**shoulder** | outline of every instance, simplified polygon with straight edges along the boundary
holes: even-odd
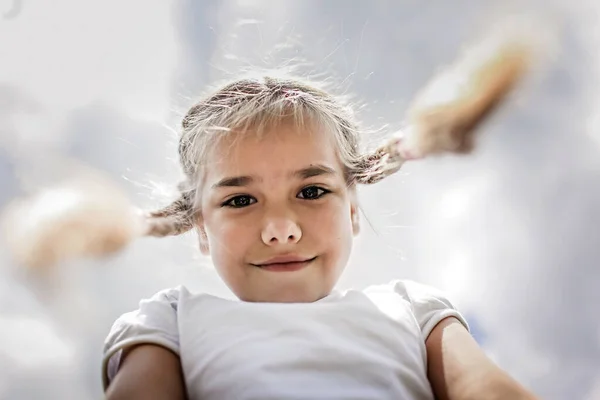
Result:
[[[436,306],[454,308],[446,293],[435,287],[411,280],[406,280],[396,279],[384,284],[371,286],[365,289],[365,293],[370,294],[383,293],[392,293],[399,296],[413,305],[419,307],[421,306],[432,307]]]
[[[404,300],[411,304],[411,306],[420,308],[424,307],[429,308],[433,307],[454,308],[452,303],[444,292],[435,287],[417,282],[412,280],[406,280],[396,279],[384,284],[370,286],[365,289],[365,293],[370,295],[379,294],[393,294],[400,297]]]
[[[141,308],[148,305],[154,304],[158,304],[169,305],[174,311],[178,310],[180,299],[189,295],[188,290],[183,286],[176,286],[178,287],[168,288],[157,292],[148,298],[142,299],[139,303],[139,307]]]
[[[111,329],[109,336],[118,332],[120,327],[130,324],[138,324],[141,319],[148,320],[158,319],[162,317],[165,318],[178,311],[180,299],[188,291],[182,286],[164,289],[146,298],[141,299],[138,304],[138,307],[122,314],[116,319]]]
[[[435,287],[411,280],[396,279],[384,284],[371,286],[364,290],[369,297],[381,295],[398,297],[406,302],[420,327],[425,340],[437,324],[444,319],[450,317],[456,317],[468,330],[468,325],[466,320],[454,305],[445,292]]]
[[[116,319],[104,341],[103,375],[105,386],[114,375],[119,367],[121,355],[124,350],[132,346],[142,344],[155,344],[179,354],[178,311],[181,299],[190,294],[184,286],[162,290],[147,298],[140,300],[137,309],[126,312]]]

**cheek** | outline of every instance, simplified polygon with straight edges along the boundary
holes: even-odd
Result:
[[[352,228],[350,207],[339,203],[320,216],[317,223],[313,224],[313,237],[317,247],[323,252],[324,258],[325,273],[329,282],[333,285],[347,264],[351,251],[354,238]]]
[[[247,249],[256,236],[255,228],[257,224],[241,223],[238,219],[232,218],[218,218],[218,216],[210,219],[206,224],[206,231],[212,255],[216,262],[227,262],[227,260],[238,259],[242,258]]]
[[[350,214],[350,205],[347,206],[338,202],[331,202],[333,203],[323,208],[313,215],[310,225],[314,235],[325,241],[331,242],[340,241],[340,240],[344,241],[347,236],[352,234]]]

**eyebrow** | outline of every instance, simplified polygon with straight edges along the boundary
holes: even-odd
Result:
[[[228,187],[240,187],[249,185],[253,180],[253,178],[249,176],[238,176],[236,177],[230,177],[224,178],[212,185],[213,190],[214,189]]]
[[[317,176],[326,175],[331,175],[336,173],[335,169],[322,164],[315,164],[308,167],[292,172],[290,176],[300,179],[306,179]],[[237,176],[233,177],[227,177],[220,180],[211,186],[214,189],[228,187],[240,187],[247,186],[255,180],[252,176]]]
[[[315,164],[308,167],[299,170],[292,173],[292,177],[293,176],[300,179],[306,179],[312,177],[324,175],[333,175],[336,171],[332,168],[322,164]]]

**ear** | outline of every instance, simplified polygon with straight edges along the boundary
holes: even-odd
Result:
[[[356,197],[356,195],[354,195],[351,201],[350,209],[352,228],[354,236],[357,236],[360,232],[360,216],[359,211],[360,211]]]
[[[360,218],[358,210],[358,207],[352,207],[351,212],[352,227],[354,236],[357,236],[360,232]]]
[[[195,225],[198,236],[199,244],[199,248],[202,255],[206,256],[210,255],[209,243],[204,224],[201,214],[196,217]]]

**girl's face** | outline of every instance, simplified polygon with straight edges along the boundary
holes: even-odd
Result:
[[[232,291],[243,301],[262,302],[313,302],[329,294],[347,263],[351,250],[353,237],[358,231],[358,217],[354,189],[347,188],[341,162],[339,161],[331,134],[319,128],[296,128],[291,124],[283,123],[259,136],[249,132],[239,135],[230,135],[219,143],[208,162],[202,189],[201,214],[197,221],[202,253],[210,255],[219,274]]]

